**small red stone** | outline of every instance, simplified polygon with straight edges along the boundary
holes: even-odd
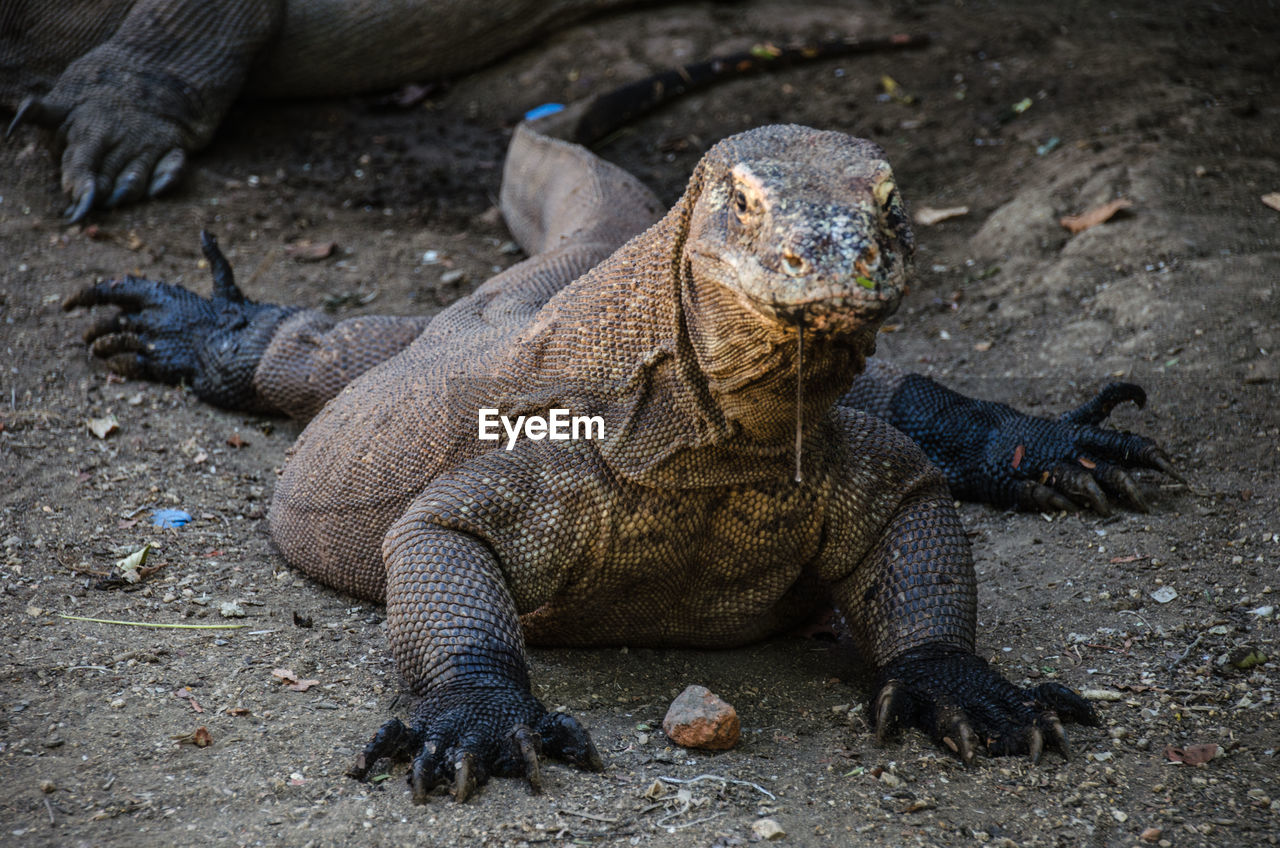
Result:
[[[691,685],[684,690],[672,703],[663,722],[663,730],[672,741],[683,747],[724,750],[734,747],[740,739],[740,722],[735,709],[703,686]]]

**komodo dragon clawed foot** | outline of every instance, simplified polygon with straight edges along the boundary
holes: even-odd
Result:
[[[993,756],[1028,755],[1034,764],[1047,746],[1070,758],[1070,746],[1061,722],[1065,721],[1095,726],[1100,722],[1090,703],[1063,685],[1051,683],[1021,690],[991,668],[985,660],[971,653],[928,646],[905,652],[881,669],[878,689],[871,712],[879,741],[884,742],[901,726],[918,728],[957,754],[966,764],[973,763],[979,743]]]
[[[544,754],[592,771],[601,771],[604,764],[588,733],[576,719],[564,713],[548,712],[532,695],[515,686],[459,691],[443,690],[429,694],[417,707],[409,726],[394,718],[383,725],[359,755],[346,775],[363,781],[379,759],[413,760],[408,779],[415,803],[423,804],[435,787],[451,784],[455,801],[463,802],[492,775],[525,777],[534,793],[542,792],[539,756]]]
[[[1129,401],[1143,408],[1147,393],[1134,383],[1109,382],[1089,401],[1055,419],[1031,416],[1001,403],[966,397],[918,374],[902,375],[890,399],[876,411],[916,441],[947,478],[953,492],[958,498],[1029,510],[1052,511],[1082,508],[1109,516],[1112,502],[1143,513],[1150,508],[1131,472],[1136,469],[1153,469],[1184,483],[1166,453],[1151,438],[1101,426],[1115,406]],[[861,406],[857,384],[847,401]]]
[[[63,310],[100,305],[117,306],[120,311],[95,323],[83,334],[94,355],[105,360],[112,371],[128,377],[172,384],[187,382],[201,399],[230,408],[253,408],[252,375],[278,325],[298,309],[248,301],[235,283],[232,270],[212,234],[201,232],[201,245],[213,276],[213,293],[207,299],[176,285],[130,276],[96,283],[70,295],[63,303]]]
[[[79,74],[74,64],[47,96],[24,99],[8,128],[8,135],[24,122],[54,130],[62,150],[62,186],[71,201],[64,213],[72,223],[82,221],[94,207],[107,208],[162,194],[178,182],[186,167],[185,149],[203,145],[199,130],[183,119],[183,97],[181,83],[175,79],[166,85],[150,73],[122,78],[98,73],[91,64]]]

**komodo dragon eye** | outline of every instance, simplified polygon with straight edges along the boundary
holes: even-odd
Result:
[[[740,189],[735,190],[733,200],[735,208],[739,215],[743,215],[747,212],[749,205],[747,197],[745,193]]]
[[[873,193],[876,201],[882,209],[889,207],[893,198],[896,187],[895,182],[891,179],[886,179],[874,186]]]

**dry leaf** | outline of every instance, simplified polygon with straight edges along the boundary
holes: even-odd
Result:
[[[901,813],[911,813],[935,809],[936,805],[933,801],[926,799],[916,799],[903,809]]]
[[[238,707],[233,707],[226,710],[226,714],[233,716],[244,716],[252,714],[248,708],[237,706]]]
[[[244,439],[238,433],[234,433],[226,439],[226,443],[230,446],[238,449],[248,446],[250,443]]]
[[[204,748],[212,745],[212,738],[208,728],[204,726],[200,726],[195,731],[185,734],[174,735],[171,738],[180,743],[190,743],[200,748]]]
[[[336,242],[312,242],[308,240],[302,240],[286,246],[284,251],[287,256],[301,262],[313,262],[329,258],[333,254],[336,247]]]
[[[319,685],[319,681],[314,679],[298,679],[296,675],[289,669],[277,668],[272,671],[272,675],[278,679],[290,689],[295,691],[304,692],[314,686]]]
[[[1280,192],[1272,192],[1261,196],[1261,200],[1263,204],[1277,211],[1280,211]]]
[[[1126,198],[1119,198],[1075,216],[1066,216],[1060,219],[1059,223],[1073,234],[1077,234],[1107,221],[1122,209],[1126,209],[1132,207],[1132,202]]]
[[[277,678],[283,683],[297,682],[297,679],[295,673],[288,669],[282,668],[277,668],[272,671],[272,675]]]
[[[1011,465],[1015,470],[1018,469],[1025,456],[1025,445],[1020,444],[1015,447],[1012,460]]]
[[[1109,561],[1112,564],[1121,564],[1134,562],[1147,559],[1147,556],[1134,554],[1134,555],[1112,557]]]
[[[142,567],[145,563],[149,552],[152,547],[152,543],[148,542],[142,548],[115,562],[114,567],[127,583],[138,583],[146,574],[141,573]],[[154,572],[153,568],[148,574]]]
[[[1182,747],[1166,746],[1165,755],[1169,760],[1190,765],[1202,765],[1215,758],[1221,747],[1215,743],[1202,743]]]
[[[914,221],[922,226],[931,226],[949,219],[966,215],[970,212],[969,207],[965,206],[938,208],[924,206],[918,208],[914,215]]]
[[[87,422],[88,429],[99,439],[105,439],[109,436],[117,432],[120,428],[119,422],[114,414],[99,418],[90,418]]]
[[[1081,466],[1091,470],[1097,468],[1096,462],[1093,461],[1084,457],[1078,457],[1077,460]]]

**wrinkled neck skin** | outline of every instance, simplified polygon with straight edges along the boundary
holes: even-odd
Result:
[[[801,402],[800,420],[805,430],[825,418],[837,400],[846,393],[874,350],[878,321],[853,332],[836,334],[804,327],[803,371],[798,371],[800,327],[779,317],[765,317],[739,294],[715,282],[714,275],[699,274],[700,257],[692,256],[684,264],[680,293],[683,324],[710,399],[730,431],[768,451],[771,446],[784,453],[794,450],[797,421],[797,380]]]

